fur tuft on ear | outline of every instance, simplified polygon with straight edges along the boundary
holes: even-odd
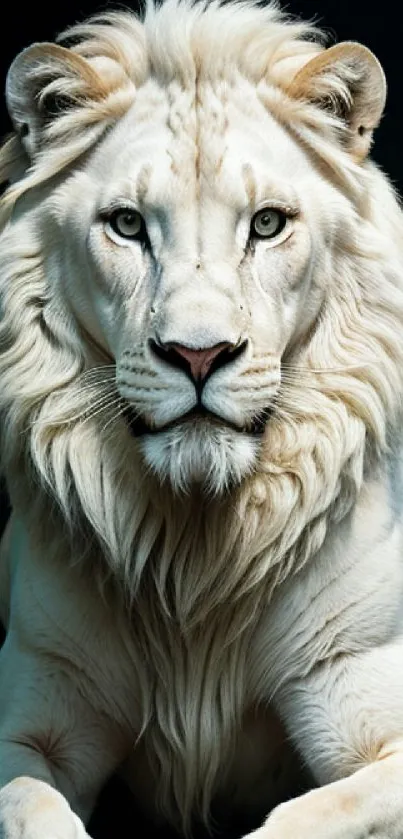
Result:
[[[361,44],[353,42],[343,42],[328,49],[313,58],[297,73],[287,91],[290,96],[297,99],[305,99],[331,112],[344,123],[346,129],[345,140],[348,151],[358,163],[365,158],[370,148],[373,132],[381,119],[386,99],[386,82],[383,70],[378,60],[370,50]]]
[[[122,85],[122,71],[117,66],[104,68],[102,73],[98,73],[89,61],[70,49],[51,43],[43,43],[30,46],[17,56],[10,67],[6,81],[6,99],[9,112],[15,129],[26,151],[32,160],[42,149],[45,141],[57,138],[57,131],[52,132],[50,127],[55,120],[89,106],[107,100],[113,90]],[[103,63],[116,64],[105,57]]]

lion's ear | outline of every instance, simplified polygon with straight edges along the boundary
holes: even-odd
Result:
[[[347,145],[350,152],[357,161],[363,160],[370,148],[373,130],[377,127],[381,118],[386,99],[386,82],[383,70],[378,60],[368,48],[356,42],[343,42],[328,49],[313,58],[297,73],[288,89],[288,94],[295,98],[308,100],[342,118],[347,128]]]
[[[40,43],[28,47],[15,58],[9,70],[6,81],[6,100],[11,119],[24,147],[30,158],[34,158],[37,152],[43,147],[46,131],[54,119],[74,108],[90,97],[97,100],[103,92],[99,76],[84,58],[68,49],[52,43]]]

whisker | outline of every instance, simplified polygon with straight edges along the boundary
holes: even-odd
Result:
[[[80,374],[79,378],[83,378],[91,376],[100,374],[104,375],[106,373],[115,374],[116,369],[116,365],[106,365],[97,367],[89,368],[85,370]]]
[[[121,401],[119,396],[115,402],[116,403],[106,401],[96,410],[89,413],[83,418],[79,420],[80,428],[88,421],[93,419],[108,408],[112,408],[113,407]]]
[[[87,391],[91,391],[103,389],[115,389],[116,385],[114,380],[102,380],[100,381],[94,381],[94,382],[79,384],[81,383],[73,383],[73,385],[70,389],[70,393],[73,395],[81,394]]]
[[[119,400],[121,406],[119,410],[108,420],[102,428],[101,431],[102,435],[108,427],[110,425],[115,422],[118,418],[124,414],[127,409],[127,405],[126,400],[122,399]]]
[[[296,408],[297,407],[291,405],[287,405],[287,408],[279,404],[275,404],[277,405],[273,405],[273,417],[277,417],[283,420],[289,420],[290,415],[300,415],[301,411]]]
[[[273,414],[278,416],[283,419],[287,420],[291,414],[296,415],[306,414],[306,404],[303,405],[299,404],[295,404],[295,392],[291,390],[287,393],[282,387],[272,400],[271,406]],[[286,397],[292,397],[290,399]]]
[[[75,388],[79,389],[83,387],[90,386],[94,387],[102,384],[111,385],[115,384],[115,375],[105,376],[105,374],[100,372],[99,374],[95,374],[87,375],[83,374],[76,378],[71,384]]]
[[[110,394],[103,394],[90,406],[86,405],[77,413],[61,419],[49,417],[45,419],[38,418],[32,421],[24,430],[24,432],[28,432],[36,426],[46,426],[50,425],[57,427],[69,424],[73,422],[81,421],[82,417],[86,414],[86,418],[91,418],[92,414],[92,409],[100,406],[105,407],[110,401]]]
[[[85,387],[96,387],[104,384],[110,386],[115,384],[115,377],[109,377],[99,378],[95,376],[89,377],[82,377],[78,379],[72,383],[78,389]]]
[[[281,390],[284,392],[287,388],[295,393],[295,390],[301,387],[301,380],[286,379],[282,379],[280,386]],[[303,381],[303,388],[314,391],[316,390],[320,390],[322,384],[313,382],[307,382]]]
[[[299,365],[293,365],[283,362],[280,370],[292,373],[299,374],[303,373],[312,374],[342,373],[352,371],[359,371],[371,367],[376,363],[380,363],[378,359],[371,359],[371,361],[336,367],[323,367],[317,368]]]
[[[94,399],[91,403],[86,405],[85,412],[87,416],[91,416],[94,410],[105,404],[114,404],[114,402],[119,396],[116,391],[112,393],[103,393],[99,394],[98,398]]]
[[[87,369],[82,372],[90,372],[96,370],[100,370],[115,369],[116,365],[116,361],[112,363],[95,365],[85,368]]]

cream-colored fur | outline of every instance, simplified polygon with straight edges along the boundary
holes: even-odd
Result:
[[[166,2],[159,10],[148,5],[143,23],[130,14],[114,13],[72,30],[70,46],[38,44],[18,56],[7,75],[7,100],[16,131],[1,151],[1,169],[10,184],[2,199],[0,352],[2,461],[14,509],[0,563],[0,607],[9,632],[0,657],[0,839],[79,839],[106,778],[120,767],[141,802],[189,833],[195,820],[211,823],[211,812],[235,819],[237,810],[259,820],[284,796],[295,763],[281,729],[322,787],[274,810],[257,834],[264,839],[375,839],[400,837],[403,812],[401,785],[403,727],[402,506],[400,435],[403,387],[403,259],[401,211],[386,177],[366,157],[385,102],[385,80],[376,58],[352,42],[325,49],[310,26],[288,21],[273,7]],[[184,366],[172,362],[172,345],[199,354],[221,345],[230,349],[199,391],[203,412],[195,415],[196,388]],[[278,235],[257,237],[254,218],[264,208],[281,215]],[[119,234],[114,219],[122,208],[124,225],[143,216],[142,241]],[[280,752],[288,767],[283,786],[271,779]]]

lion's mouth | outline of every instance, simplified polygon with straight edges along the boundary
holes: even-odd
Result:
[[[155,435],[165,432],[188,422],[198,423],[199,422],[205,424],[210,422],[213,427],[217,427],[228,428],[238,433],[246,433],[254,436],[258,436],[263,434],[272,412],[272,408],[266,408],[260,412],[249,421],[247,425],[240,426],[214,413],[209,411],[201,405],[197,405],[188,412],[170,422],[158,427],[150,425],[142,416],[138,415],[129,404],[123,414],[132,436],[137,438],[147,434],[151,434]]]

